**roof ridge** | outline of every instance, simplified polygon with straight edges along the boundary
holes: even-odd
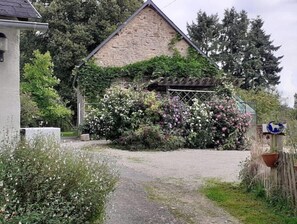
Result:
[[[122,24],[106,39],[95,48],[84,60],[84,61],[79,64],[78,67],[80,67],[87,61],[91,58],[107,43],[117,34],[134,18],[145,8],[148,6],[153,7],[157,12],[175,31],[181,35],[184,40],[198,52],[204,57],[211,63],[215,66],[218,67],[218,65],[214,62],[203,52],[185,35],[176,25],[172,22],[152,0],[148,0],[135,12]]]

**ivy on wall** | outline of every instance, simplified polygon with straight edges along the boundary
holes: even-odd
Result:
[[[80,89],[89,102],[94,102],[98,97],[103,95],[105,89],[110,87],[113,81],[118,78],[122,78],[134,81],[145,80],[147,81],[161,77],[219,77],[221,74],[217,67],[207,59],[196,52],[190,50],[187,57],[183,57],[177,53],[173,56],[160,56],[152,58],[151,59],[139,62],[122,67],[101,67],[96,65],[94,61],[89,61],[79,68],[74,71],[77,77],[77,81]]]

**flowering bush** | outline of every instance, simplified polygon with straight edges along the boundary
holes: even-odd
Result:
[[[41,140],[34,143],[30,143],[30,146],[24,143],[20,144],[16,149],[10,149],[2,150],[0,156],[0,204],[1,208],[0,219],[0,223],[86,223],[90,223],[95,220],[99,223],[103,223],[105,205],[107,196],[114,188],[117,178],[111,171],[106,162],[94,160],[84,154],[73,155],[60,150],[52,146],[46,147]]]
[[[235,149],[239,150],[244,148],[245,139],[244,135],[249,125],[249,116],[238,111],[235,101],[230,98],[219,99],[207,104],[194,100],[193,104],[189,107],[182,103],[177,97],[169,98],[163,98],[159,96],[154,92],[138,91],[116,87],[108,89],[98,108],[92,110],[86,118],[84,127],[90,134],[102,136],[117,143],[123,145],[131,150],[138,150],[134,147],[145,148],[178,148],[169,146],[169,142],[176,142],[178,147],[182,147],[186,141],[186,147],[197,148],[203,148],[210,147],[221,148],[225,150]],[[169,141],[165,140],[172,139]]]
[[[160,143],[164,143],[165,137],[160,127],[160,126],[155,125],[147,126],[143,125],[138,128],[138,129],[125,132],[116,142],[117,143],[132,151],[136,151],[146,149],[152,149],[156,150],[160,145]]]
[[[114,140],[119,138],[124,132],[138,127],[140,123],[140,119],[144,117],[145,105],[139,101],[140,97],[139,93],[130,89],[127,89],[119,87],[113,87],[108,89],[102,100],[100,102],[98,108],[92,109],[92,111],[86,116],[84,126],[82,127],[83,131],[86,131],[96,136],[101,136],[105,137],[110,140]]]
[[[245,134],[249,126],[250,116],[249,114],[242,114],[238,109],[235,101],[231,98],[227,98],[223,99],[219,99],[215,101],[209,103],[210,110],[211,114],[212,124],[212,135],[214,146],[218,148],[222,148],[224,150],[235,150],[233,149],[242,150],[245,146]]]
[[[203,149],[208,147],[212,145],[213,141],[211,130],[212,125],[211,114],[210,109],[208,105],[200,102],[198,99],[193,99],[193,103],[190,107],[189,112],[190,116],[188,118],[186,122],[186,126],[185,133],[187,146],[191,148],[199,148]]]
[[[178,97],[173,97],[171,98],[167,98],[163,99],[160,110],[161,116],[160,124],[162,128],[163,131],[168,134],[172,134],[177,135],[177,134],[181,135],[183,133],[184,129],[185,123],[189,115],[188,109],[183,102],[180,101]]]

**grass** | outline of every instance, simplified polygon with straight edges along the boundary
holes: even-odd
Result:
[[[61,136],[64,137],[77,137],[78,136],[78,132],[76,131],[64,131],[66,132],[61,132]]]
[[[215,181],[209,181],[208,184],[200,191],[206,196],[213,201],[214,201],[221,207],[245,224],[297,224],[297,217],[290,216],[285,213],[281,211],[277,211],[272,207],[266,201],[261,198],[257,197],[252,193],[248,193],[241,187],[237,184],[228,183]]]

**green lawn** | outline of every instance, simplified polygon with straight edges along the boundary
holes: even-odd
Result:
[[[257,198],[254,194],[247,192],[237,184],[211,181],[200,191],[210,199],[214,201],[221,207],[245,224],[297,224],[297,217],[290,216],[284,212],[276,211],[273,207],[269,206],[267,202],[261,198]]]

